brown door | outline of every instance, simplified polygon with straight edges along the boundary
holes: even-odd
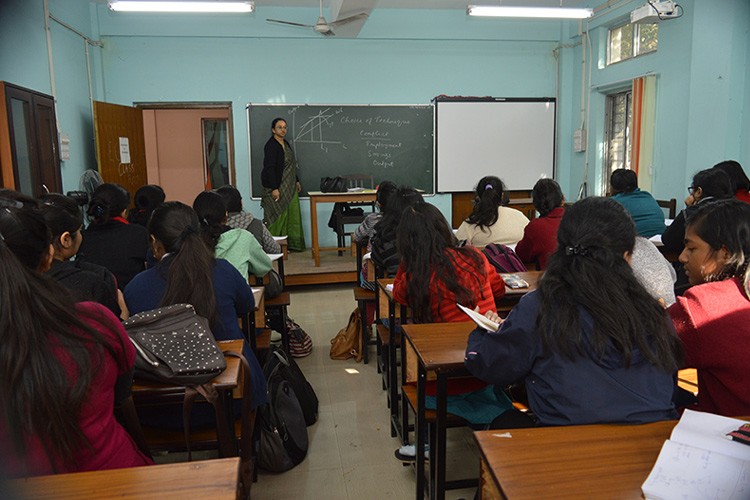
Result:
[[[0,162],[2,166],[2,185],[33,196],[48,192],[60,192],[62,187],[58,146],[58,140],[53,97],[7,83],[1,83],[0,88]]]
[[[100,173],[104,182],[120,184],[133,195],[136,190],[147,183],[147,174],[145,153],[143,119],[142,110],[132,107],[94,101],[94,121],[96,140],[97,161]]]

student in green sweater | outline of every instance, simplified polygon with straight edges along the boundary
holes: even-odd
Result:
[[[209,247],[214,249],[216,258],[222,258],[228,261],[246,278],[250,273],[257,277],[263,277],[271,270],[272,264],[270,259],[254,236],[248,231],[244,229],[232,229],[226,225],[227,215],[227,210],[225,202],[222,196],[215,192],[206,191],[199,194],[194,201],[193,208],[199,217],[204,238]]]

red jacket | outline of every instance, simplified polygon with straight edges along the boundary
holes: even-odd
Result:
[[[557,244],[557,233],[564,211],[564,207],[557,207],[551,211],[545,216],[538,218],[532,219],[529,224],[525,227],[523,237],[516,246],[515,251],[519,258],[525,262],[537,262],[540,269],[545,269],[550,255],[556,250]]]
[[[462,258],[457,262],[458,252],[451,250],[460,285],[474,292],[475,302],[479,307],[482,314],[490,310],[496,310],[495,300],[503,297],[505,293],[505,284],[494,268],[479,251],[472,247],[466,247],[482,255],[482,261],[486,278],[479,287],[474,277],[480,273],[479,268],[472,268],[473,262]],[[455,295],[448,290],[443,281],[439,279],[433,274],[430,280],[430,296],[433,321],[438,322],[459,322],[469,320],[468,316],[457,307]],[[484,388],[487,384],[475,378],[448,380],[447,394],[452,395],[468,393]],[[407,285],[409,277],[401,263],[394,281],[393,292],[394,299],[401,304],[408,305],[407,294]],[[426,384],[426,394],[431,396],[436,394],[436,384],[433,380]],[[469,304],[461,304],[469,307]]]
[[[677,302],[669,308],[669,313],[684,346],[686,367],[695,367],[698,371],[698,405],[700,410],[730,416],[750,415],[750,337],[750,301],[746,296],[738,279],[728,279],[723,281],[707,283],[690,288],[683,297],[677,297]]]

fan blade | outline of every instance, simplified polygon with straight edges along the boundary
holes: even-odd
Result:
[[[328,24],[333,27],[368,18],[370,16],[366,13],[362,13],[354,15],[334,21]]]
[[[312,28],[315,26],[293,22],[281,20],[271,19],[266,19],[267,22],[300,27],[308,28]]]

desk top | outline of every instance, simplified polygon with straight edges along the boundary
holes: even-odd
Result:
[[[210,382],[218,389],[231,389],[235,387],[239,384],[240,369],[240,359],[233,357],[228,357],[226,360],[227,366],[225,370]],[[183,392],[185,387],[179,386],[170,386],[169,384],[154,381],[138,380],[133,383],[132,389],[133,395],[140,392],[159,393]],[[231,340],[227,341],[218,341],[217,343],[222,352],[232,351],[241,353],[243,348],[243,340]]]
[[[389,300],[394,300],[393,295],[392,288],[388,289],[387,285],[393,285],[395,278],[379,278],[376,280],[381,290],[385,293]]]
[[[237,498],[240,459],[236,457],[221,459],[87,472],[41,476],[10,481],[9,485],[16,489],[27,499],[43,498],[68,499],[107,499],[111,498],[126,499],[157,498],[161,500],[195,498],[230,499]]]
[[[529,498],[642,498],[640,487],[652,469],[664,441],[668,438],[677,420],[638,425],[590,425],[507,430],[512,437],[496,437],[505,430],[480,431],[473,433],[483,460],[491,471],[492,479],[506,498],[514,499]]]
[[[408,341],[412,346],[420,363],[424,366],[427,371],[451,371],[463,369],[468,336],[476,327],[475,323],[471,321],[465,322],[436,323],[424,324],[404,324],[402,328]]]
[[[376,190],[368,190],[352,192],[325,193],[318,191],[312,191],[308,192],[311,202],[340,202],[375,201],[376,197]]]
[[[505,288],[506,292],[504,297],[513,298],[518,298],[536,289],[539,281],[545,271],[532,270],[532,271],[508,273],[499,273],[501,277],[508,275],[515,275],[527,282],[530,286],[526,288],[518,288],[514,289],[507,286]]]

